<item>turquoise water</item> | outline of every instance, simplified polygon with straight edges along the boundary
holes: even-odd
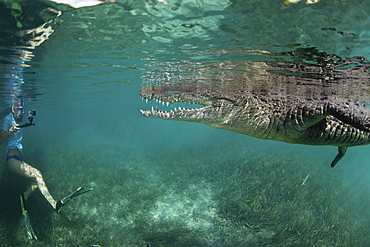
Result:
[[[92,193],[73,199],[58,216],[39,193],[35,193],[29,200],[29,213],[38,241],[33,242],[33,246],[366,246],[370,245],[369,230],[369,154],[367,146],[350,148],[342,161],[332,170],[329,165],[336,154],[338,148],[296,145],[262,140],[200,124],[145,118],[140,113],[140,109],[148,109],[152,106],[162,107],[153,102],[146,103],[139,96],[142,84],[190,82],[201,79],[210,85],[239,76],[244,69],[242,62],[260,62],[274,60],[277,53],[312,47],[328,54],[334,54],[343,59],[358,56],[369,58],[369,1],[323,1],[308,6],[303,1],[286,7],[278,1],[248,1],[206,0],[168,1],[168,6],[160,2],[139,0],[131,1],[117,0],[117,2],[75,9],[64,5],[33,1],[22,3],[22,12],[34,17],[22,20],[31,23],[23,28],[17,28],[8,8],[3,8],[1,18],[8,17],[2,26],[1,71],[4,76],[1,95],[5,109],[13,92],[10,88],[21,90],[27,110],[37,110],[33,126],[24,130],[24,160],[40,169],[53,196],[58,200],[79,186],[95,188]],[[28,241],[24,226],[18,222],[21,216],[17,194],[28,185],[23,179],[10,174],[3,165],[0,170],[0,239],[3,246],[29,246],[32,241]],[[34,46],[18,47],[31,38],[17,38],[20,29],[33,28],[49,20],[46,26],[53,30],[44,42]],[[19,86],[8,82],[12,65],[23,70],[23,83]],[[367,83],[353,98],[368,102]],[[46,15],[41,10],[49,6],[63,13]],[[2,6],[9,6],[9,2],[1,1]],[[41,11],[44,19],[39,21]]]

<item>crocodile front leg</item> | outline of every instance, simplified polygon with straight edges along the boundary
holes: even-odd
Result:
[[[338,153],[334,159],[331,163],[331,167],[334,168],[335,165],[342,159],[346,152],[348,148],[349,147],[338,147]]]

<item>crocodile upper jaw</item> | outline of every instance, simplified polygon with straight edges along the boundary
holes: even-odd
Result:
[[[211,125],[224,121],[227,117],[223,109],[227,108],[231,109],[231,108],[235,107],[232,101],[227,99],[222,99],[215,96],[211,97],[204,95],[200,97],[197,97],[189,93],[188,92],[187,97],[182,96],[185,94],[178,92],[156,92],[156,94],[149,94],[145,89],[141,93],[141,97],[147,101],[154,100],[160,104],[168,106],[176,102],[181,102],[189,104],[189,107],[175,107],[174,109],[163,111],[165,110],[160,110],[153,107],[149,110],[141,110],[142,114],[147,117],[159,118],[184,121],[199,122],[205,123]],[[192,105],[196,104],[197,106],[195,109]]]

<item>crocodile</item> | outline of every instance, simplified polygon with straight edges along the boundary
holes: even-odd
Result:
[[[269,88],[251,89],[251,85],[257,86],[261,84],[258,76],[235,79],[225,84],[206,85],[200,80],[189,83],[166,83],[143,86],[140,92],[141,96],[148,100],[156,100],[167,104],[177,102],[184,102],[203,106],[192,109],[182,107],[169,111],[164,111],[152,108],[151,110],[141,110],[142,116],[173,120],[196,122],[262,139],[280,141],[289,143],[309,145],[330,145],[338,147],[338,153],[330,164],[333,168],[345,154],[349,147],[370,144],[370,110],[361,102],[323,93],[309,97],[298,90],[294,93],[286,94],[276,93],[285,84],[298,80],[296,75],[292,76],[280,73],[273,73],[261,78],[274,83],[274,86]],[[346,69],[339,69],[333,68],[329,71],[325,69],[325,73],[320,69],[320,74],[330,75],[337,78],[341,77],[348,81],[351,77],[359,78],[353,74],[362,73],[367,73],[365,69],[359,71],[357,67]],[[338,86],[338,83],[324,82],[320,79],[309,79],[300,77],[300,86],[303,79],[310,83],[306,90],[311,87],[316,88],[321,86],[317,83],[327,83],[327,87]],[[272,69],[272,66],[265,63],[253,63],[254,68],[258,67],[258,71],[267,72],[266,68]],[[300,72],[308,70],[312,71],[312,66],[295,66]]]

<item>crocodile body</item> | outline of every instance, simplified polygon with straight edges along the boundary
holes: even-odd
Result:
[[[255,78],[245,81],[231,84],[226,87],[210,89],[196,83],[185,84],[175,84],[153,85],[145,87],[141,90],[141,96],[147,99],[154,99],[159,101],[172,103],[178,101],[203,105],[203,108],[188,109],[180,108],[173,111],[147,110],[141,111],[144,116],[157,118],[204,123],[213,127],[224,129],[263,139],[280,141],[290,143],[310,145],[330,145],[338,147],[338,154],[331,164],[332,168],[343,157],[348,147],[370,144],[370,110],[355,101],[326,96],[309,98],[304,96],[284,95],[268,92],[245,90],[245,85],[249,86],[254,83]],[[279,75],[273,80],[287,80],[286,76]],[[343,70],[335,73],[349,73]]]

